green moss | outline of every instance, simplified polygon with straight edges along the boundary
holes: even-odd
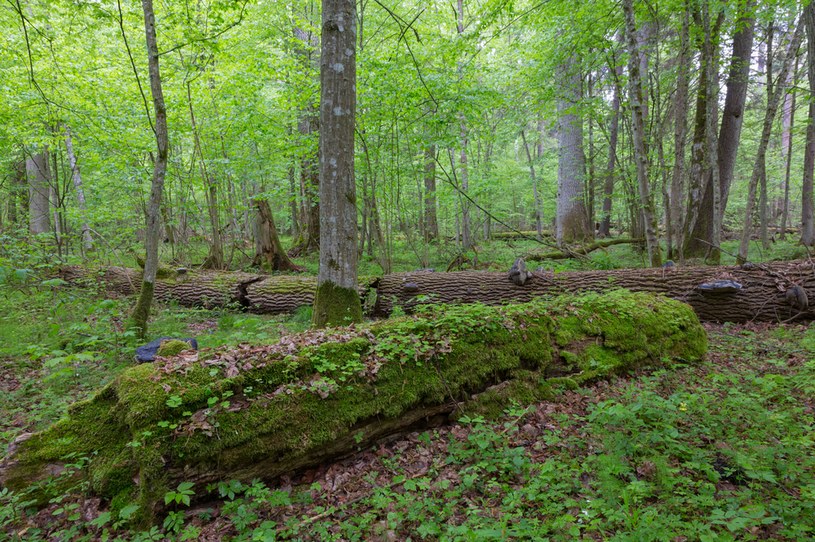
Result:
[[[427,307],[419,314],[362,326],[307,334],[289,341],[300,349],[281,348],[238,360],[227,376],[215,356],[174,373],[152,363],[134,366],[91,399],[71,407],[70,416],[20,446],[17,481],[35,479],[45,467],[75,453],[93,458],[85,474],[93,491],[112,499],[125,494],[138,501],[148,518],[168,486],[168,472],[197,473],[203,478],[220,475],[247,479],[271,475],[304,454],[317,454],[389,420],[396,419],[413,410],[457,403],[467,412],[497,415],[513,400],[523,405],[550,398],[553,384],[572,386],[634,366],[675,356],[694,361],[704,354],[707,339],[693,312],[681,303],[645,294],[614,292],[500,307],[469,305]]]
[[[344,288],[328,281],[318,285],[315,295],[313,317],[313,326],[319,328],[331,326],[341,326],[362,322],[362,307],[358,291],[352,288]]]
[[[158,351],[158,355],[164,357],[172,357],[184,351],[191,349],[190,343],[180,340],[169,340],[161,343]]]
[[[144,339],[147,333],[147,325],[154,292],[154,284],[146,281],[142,281],[140,292],[138,299],[130,320],[130,327],[134,329],[140,339]]]

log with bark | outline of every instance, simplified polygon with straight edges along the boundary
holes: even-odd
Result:
[[[377,285],[377,298],[374,315],[387,316],[397,306],[408,311],[423,303],[481,303],[494,305],[528,301],[536,297],[619,288],[663,294],[691,305],[701,320],[724,322],[812,320],[815,314],[808,300],[815,299],[815,262],[797,261],[727,267],[684,267],[669,265],[661,268],[557,273],[535,271],[522,287],[514,284],[505,273],[483,272],[427,273],[404,273],[384,276]],[[718,289],[715,283],[730,281],[738,286],[727,287],[723,282]],[[804,295],[798,295],[797,286]],[[789,300],[803,298],[793,303]]]
[[[622,244],[644,243],[644,239],[620,238],[615,239],[603,240],[586,245],[571,247],[566,246],[561,250],[543,253],[539,252],[532,252],[523,257],[530,261],[540,261],[556,259],[565,259],[585,256],[596,250]]]
[[[388,316],[396,305],[410,312],[417,304],[436,303],[481,303],[495,305],[528,301],[536,297],[618,288],[659,293],[690,304],[701,320],[724,322],[810,320],[815,319],[815,311],[810,308],[808,299],[815,299],[815,263],[805,260],[729,267],[687,267],[670,265],[657,269],[634,269],[555,273],[536,271],[521,287],[510,281],[507,273],[465,271],[450,273],[439,273],[423,271],[386,275],[381,278],[360,278],[360,295],[364,298],[375,292],[375,303],[370,303],[368,316]],[[293,311],[299,307],[313,304],[316,281],[313,277],[281,275],[272,276],[243,273],[189,272],[156,280],[156,297],[164,302],[173,301],[185,306],[222,307],[233,305],[257,313],[275,314]],[[64,267],[59,275],[70,283],[79,283],[83,280],[101,281],[110,292],[132,294],[140,283],[140,273],[131,269],[112,267],[94,271],[77,267]],[[722,280],[740,284],[741,289],[701,287]],[[806,299],[793,303],[788,300],[802,297],[792,292],[798,286]]]
[[[67,417],[42,432],[19,439],[0,465],[0,484],[44,501],[80,482],[96,494],[121,502],[138,501],[144,520],[150,520],[166,492],[182,481],[192,482],[199,497],[209,482],[235,479],[272,478],[348,454],[400,433],[439,423],[458,413],[500,414],[512,399],[525,405],[551,396],[555,384],[569,387],[645,364],[671,359],[698,360],[704,355],[707,344],[705,331],[689,306],[663,297],[619,291],[497,307],[473,305],[427,308],[422,314],[356,327],[313,331],[285,337],[277,344],[198,352],[188,351],[129,369],[87,401],[72,406]]]

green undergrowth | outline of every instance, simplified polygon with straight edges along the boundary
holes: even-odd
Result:
[[[377,421],[396,418],[413,409],[428,408],[456,401],[470,414],[499,412],[512,399],[530,402],[552,396],[550,377],[580,383],[648,363],[675,358],[698,360],[706,350],[706,335],[688,305],[643,293],[615,292],[503,307],[469,306],[429,307],[419,315],[353,328],[309,332],[289,337],[275,345],[203,352],[199,359],[189,354],[128,369],[91,399],[73,406],[68,417],[22,444],[8,484],[18,490],[41,479],[39,498],[78,482],[120,506],[133,501],[141,507],[140,517],[150,517],[162,495],[170,490],[168,472],[214,481],[229,476],[245,480],[285,473],[300,457],[317,453],[347,438],[361,444],[374,439]],[[88,462],[75,476],[63,476],[56,487],[52,478],[44,477],[46,465],[64,463],[67,456]],[[478,394],[499,381],[507,384],[479,398]]]

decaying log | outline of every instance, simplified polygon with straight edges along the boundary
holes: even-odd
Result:
[[[537,272],[521,287],[508,280],[507,273],[472,272],[438,273],[404,273],[384,276],[378,283],[375,315],[386,316],[397,306],[409,311],[422,303],[468,303],[479,302],[490,305],[527,301],[536,297],[588,291],[606,291],[617,288],[658,293],[690,304],[701,320],[725,322],[809,320],[815,318],[815,312],[809,303],[804,303],[797,291],[787,294],[790,289],[799,287],[808,299],[815,299],[815,263],[808,261],[798,261],[728,267],[691,267],[671,266],[655,269],[635,269],[563,273]],[[740,289],[731,288],[727,291],[701,287],[719,280],[732,281],[741,285]]]
[[[513,400],[526,404],[550,398],[555,381],[573,386],[647,363],[658,363],[666,359],[699,360],[707,348],[706,333],[688,305],[648,294],[617,291],[500,307],[478,305],[429,308],[422,314],[357,327],[312,331],[283,338],[279,343],[265,346],[241,346],[231,350],[190,352],[128,369],[91,399],[71,406],[68,417],[26,440],[15,441],[14,452],[0,463],[0,484],[19,491],[37,487],[32,496],[46,501],[50,492],[59,493],[81,480],[98,495],[121,502],[136,501],[148,521],[166,492],[182,481],[193,482],[199,497],[209,481],[272,478],[365,448],[386,437],[423,425],[439,424],[455,412],[498,414]],[[68,475],[66,463],[88,462],[84,468]],[[47,483],[37,486],[57,472],[67,473]]]
[[[544,253],[538,252],[532,252],[527,254],[524,258],[530,261],[541,261],[557,259],[565,259],[585,256],[596,250],[616,245],[623,244],[644,243],[644,239],[622,238],[612,239],[597,241],[588,245],[571,247],[565,247],[561,250]]]

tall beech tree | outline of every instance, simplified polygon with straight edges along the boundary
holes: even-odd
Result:
[[[344,325],[362,320],[362,309],[357,287],[357,218],[354,164],[354,134],[356,107],[356,0],[322,0],[320,128],[320,259],[317,290],[314,303],[313,324],[317,327]]]
[[[154,117],[153,129],[155,136],[157,154],[154,158],[150,197],[147,205],[146,216],[145,248],[146,254],[142,283],[137,303],[131,318],[132,324],[141,338],[146,337],[148,320],[155,287],[155,282],[159,264],[158,249],[161,230],[161,215],[160,211],[169,151],[169,141],[167,125],[167,113],[162,89],[156,31],[155,17],[152,0],[142,0],[144,16],[145,33],[151,94],[153,99]]]
[[[804,17],[807,39],[807,65],[810,96],[808,111],[808,118],[804,156],[802,196],[802,221],[801,242],[807,246],[815,246],[815,197],[813,197],[813,178],[815,174],[815,101],[810,97],[815,96],[815,3],[810,2],[804,10]]]

